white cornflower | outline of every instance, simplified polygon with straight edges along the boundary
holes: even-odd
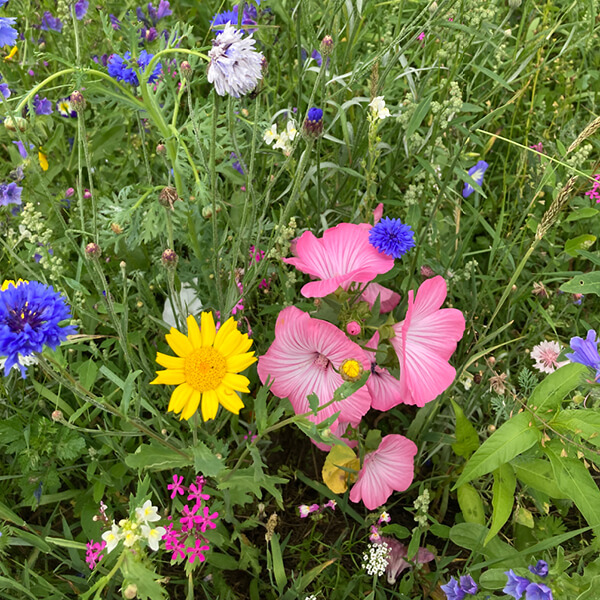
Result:
[[[559,343],[555,341],[550,341],[544,340],[539,345],[534,346],[530,354],[531,358],[536,361],[533,366],[541,372],[549,373],[553,373],[556,369],[568,364],[569,360],[559,362],[557,360],[561,350]]]
[[[381,120],[391,116],[389,109],[385,105],[384,96],[375,97],[370,103],[369,106],[371,108],[373,116]]]
[[[362,568],[366,570],[367,574],[371,575],[375,575],[379,577],[384,574],[389,562],[389,546],[385,543],[371,543],[368,547],[368,553],[363,554],[363,561]]]
[[[265,131],[263,138],[266,144],[269,145],[275,141],[275,142],[278,140],[279,136],[277,132],[277,125],[275,122],[270,128]]]
[[[158,514],[158,508],[152,505],[151,501],[147,500],[141,507],[136,508],[136,517],[138,521],[146,523],[150,522],[154,522],[160,520],[160,516]]]
[[[251,35],[244,37],[242,31],[237,30],[228,22],[222,31],[213,42],[213,47],[208,53],[210,60],[207,77],[209,82],[214,84],[217,94],[223,96],[227,93],[236,98],[246,94],[254,89],[262,76],[262,62],[265,57],[254,49],[255,42]]]
[[[29,366],[37,364],[38,360],[35,356],[31,355],[25,356],[18,354],[20,365]],[[6,358],[2,357],[4,358],[0,358],[0,372],[3,372],[6,361]],[[11,368],[12,369],[19,369],[19,364],[15,362]]]
[[[149,547],[154,551],[158,551],[159,547],[159,543],[162,538],[166,533],[166,529],[163,527],[152,528],[145,524],[141,526],[142,536],[146,538]]]
[[[122,538],[122,533],[119,526],[113,521],[111,526],[111,530],[103,533],[101,537],[106,543],[106,549],[109,554],[117,545]]]

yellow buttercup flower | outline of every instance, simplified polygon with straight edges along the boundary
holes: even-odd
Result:
[[[254,352],[247,352],[253,343],[247,335],[238,331],[236,321],[232,318],[228,319],[217,332],[212,313],[202,312],[200,327],[193,315],[187,317],[188,334],[187,336],[172,327],[165,339],[177,356],[173,356],[157,353],[156,361],[167,370],[157,372],[157,377],[151,384],[177,385],[170,399],[168,410],[180,414],[180,419],[189,419],[201,406],[201,413],[204,421],[215,418],[219,404],[236,415],[244,405],[237,392],[249,392],[248,385],[250,381],[239,373],[255,362]]]

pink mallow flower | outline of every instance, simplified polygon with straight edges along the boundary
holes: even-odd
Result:
[[[310,411],[308,396],[313,393],[318,395],[320,407],[332,400],[334,393],[344,382],[338,371],[341,364],[348,359],[354,359],[361,363],[365,370],[370,369],[370,363],[365,352],[333,324],[317,319],[293,306],[283,309],[277,319],[275,330],[275,339],[264,356],[259,357],[257,371],[263,384],[270,378],[272,379],[271,392],[278,397],[289,399],[296,414],[302,414]],[[357,391],[340,402],[334,402],[316,415],[310,414],[307,418],[318,424],[335,413],[341,411],[338,420],[331,425],[333,431],[342,421],[356,427],[371,405],[371,395],[365,385]]]
[[[394,259],[380,252],[369,243],[369,226],[342,223],[325,231],[322,238],[316,238],[312,232],[306,231],[297,241],[294,252],[296,256],[282,260],[319,280],[305,284],[301,290],[302,295],[308,298],[326,296],[339,288],[348,289],[351,283],[366,283],[371,281],[379,274],[386,273],[394,267]]]
[[[394,584],[401,573],[408,568],[412,567],[414,563],[419,564],[430,562],[435,559],[435,555],[425,548],[419,547],[416,557],[407,559],[407,547],[396,539],[383,536],[380,541],[388,546],[388,564],[386,568],[387,579],[389,584]]]
[[[555,341],[550,341],[544,340],[539,344],[534,346],[530,354],[531,358],[536,361],[534,367],[541,372],[548,373],[552,373],[558,368],[569,363],[569,360],[558,362],[558,356],[560,355],[561,349],[559,343]]]
[[[428,402],[433,400],[451,385],[457,372],[448,362],[464,332],[465,320],[461,311],[453,308],[440,309],[447,295],[446,281],[440,276],[436,276],[422,283],[418,290],[415,299],[413,290],[408,292],[408,308],[405,320],[394,325],[395,336],[390,341],[398,357],[400,365],[400,392],[403,403],[422,407]]]
[[[394,491],[405,491],[412,482],[414,474],[414,457],[417,452],[417,446],[410,440],[399,434],[391,434],[384,437],[376,450],[366,455],[357,479],[350,492],[350,501],[355,502],[362,501],[369,510],[373,510],[383,505]]]
[[[378,366],[376,362],[376,351],[379,341],[379,334],[377,331],[367,343],[366,347],[374,351],[367,353],[371,361],[371,374],[366,383],[367,388],[371,394],[372,400],[372,408],[382,411],[387,411],[403,402],[402,390],[400,381],[391,374],[386,368]]]
[[[372,309],[378,297],[380,302],[380,314],[390,313],[398,304],[400,302],[401,296],[397,293],[377,283],[370,283],[361,294],[361,299],[369,304],[369,307]]]

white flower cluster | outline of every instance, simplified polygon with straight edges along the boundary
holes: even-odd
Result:
[[[159,521],[161,517],[158,514],[158,508],[152,505],[149,499],[142,506],[135,509],[135,519],[123,519],[119,521],[118,526],[113,519],[110,530],[103,533],[102,538],[106,543],[106,550],[109,554],[119,543],[122,540],[125,547],[131,547],[138,541],[145,541],[148,546],[154,551],[158,550],[160,541],[166,532],[165,527],[153,527],[152,523]]]
[[[292,151],[292,144],[298,133],[295,122],[292,120],[288,120],[286,130],[279,133],[277,131],[277,124],[275,123],[268,129],[265,132],[263,138],[269,147],[274,141],[273,149],[281,149],[285,156],[289,156]]]
[[[378,578],[384,574],[389,562],[389,555],[390,551],[389,546],[385,543],[371,543],[368,547],[368,552],[363,555],[363,561],[362,568],[365,569],[368,575],[376,575]]]
[[[246,94],[254,89],[262,76],[262,66],[264,58],[263,54],[254,49],[255,40],[250,36],[243,37],[243,33],[233,27],[231,23],[227,23],[224,29],[213,42],[213,47],[208,53],[210,60],[207,77],[208,81],[214,84],[217,93],[223,97],[226,93],[236,98]]]

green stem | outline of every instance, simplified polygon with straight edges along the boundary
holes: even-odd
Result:
[[[213,91],[213,108],[210,147],[210,176],[212,207],[212,213],[211,217],[212,225],[213,249],[212,257],[213,261],[213,269],[217,293],[218,303],[220,310],[224,310],[220,268],[219,261],[219,249],[217,223],[217,196],[216,159],[216,136],[218,117],[219,97],[214,89]]]

